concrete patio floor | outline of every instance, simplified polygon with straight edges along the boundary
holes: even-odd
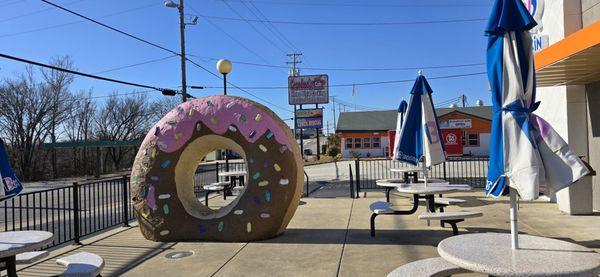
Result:
[[[385,199],[382,192],[369,192],[366,198],[354,199],[339,195],[345,192],[333,185],[319,190],[309,198],[304,198],[286,232],[277,238],[263,241],[244,243],[186,242],[178,243],[158,243],[145,240],[136,226],[118,228],[84,240],[81,246],[71,245],[52,250],[52,256],[36,264],[20,268],[19,276],[46,276],[62,272],[62,268],[54,263],[56,258],[81,251],[93,252],[102,256],[106,260],[103,276],[302,276],[384,276],[398,266],[415,260],[437,256],[436,246],[442,240],[452,235],[451,228],[441,228],[438,222],[434,222],[428,227],[425,221],[417,220],[417,215],[425,210],[422,206],[414,216],[378,216],[377,221],[377,234],[374,239],[369,236],[369,203]],[[521,203],[519,213],[520,232],[541,236],[556,238],[576,243],[600,251],[600,214],[585,216],[571,216],[560,213],[555,205],[541,201]],[[485,232],[509,232],[508,198],[485,198],[481,190],[471,192],[455,193],[450,196],[466,199],[466,204],[448,210],[464,209],[482,211],[484,216],[459,223],[460,233]],[[195,255],[179,259],[167,259],[166,254],[191,249]],[[409,199],[395,196],[396,204],[410,206]]]

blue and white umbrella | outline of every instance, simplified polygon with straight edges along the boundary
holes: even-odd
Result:
[[[398,145],[398,142],[400,137],[399,135],[401,131],[405,113],[406,113],[408,105],[408,103],[403,99],[400,104],[397,110],[398,113],[397,118],[396,130],[394,140],[394,146]],[[395,154],[392,154],[392,157],[395,157]],[[397,147],[394,147],[394,153],[396,148]]]
[[[488,77],[492,91],[493,113],[490,143],[490,159],[485,194],[498,197],[510,191],[511,197],[511,230],[513,234],[513,248],[518,248],[515,201],[517,192],[523,200],[532,200],[538,198],[540,185],[546,185],[548,196],[567,186],[589,173],[586,166],[547,122],[531,113],[537,109],[540,103],[535,101],[536,92],[534,59],[532,39],[529,30],[538,25],[520,0],[496,0],[486,28],[488,38],[487,55]]]
[[[2,185],[0,189],[0,200],[4,200],[15,196],[21,192],[23,188],[19,180],[14,172],[10,166],[8,157],[3,140],[0,138],[0,178]]]
[[[420,72],[411,91],[411,97],[409,101],[405,117],[400,130],[397,134],[397,142],[394,149],[394,159],[414,165],[418,164],[419,160],[423,159],[423,167],[429,167],[444,162],[446,157],[441,139],[440,131],[431,96],[432,90],[422,72]]]

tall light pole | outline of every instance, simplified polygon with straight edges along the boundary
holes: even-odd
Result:
[[[224,95],[227,95],[227,79],[226,81],[227,74],[231,72],[232,68],[232,64],[229,60],[225,59],[221,59],[217,62],[216,66],[217,70],[222,74],[223,74],[223,79]]]
[[[179,13],[180,33],[180,39],[181,51],[180,55],[181,59],[182,87],[182,102],[187,102],[187,93],[186,72],[186,67],[185,44],[185,25],[189,24],[194,26],[197,22],[197,17],[190,23],[184,23],[184,0],[179,0],[179,4],[176,3],[170,0],[164,2],[164,6],[171,8],[177,8]]]

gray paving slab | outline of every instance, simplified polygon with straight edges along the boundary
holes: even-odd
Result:
[[[407,216],[378,216],[377,221],[377,236],[371,239],[369,232],[370,203],[384,199],[383,192],[367,192],[367,198],[351,199],[341,193],[346,191],[341,183],[325,187],[310,198],[303,198],[299,207],[287,230],[282,236],[264,241],[247,243],[214,243],[206,242],[160,243],[145,240],[136,227],[120,228],[86,239],[83,246],[68,246],[52,250],[50,257],[36,264],[25,267],[19,272],[20,276],[46,276],[60,272],[62,268],[54,263],[57,257],[80,251],[92,252],[101,255],[107,262],[102,276],[124,275],[129,276],[292,276],[384,276],[400,265],[420,259],[439,256],[436,248],[438,243],[452,234],[451,228],[441,228],[438,222],[432,222],[430,227],[416,216],[426,210],[421,206],[416,214]],[[596,232],[600,229],[600,214],[588,216],[571,216],[560,213],[554,204],[542,201],[520,202],[519,227],[523,233],[560,239],[579,244],[600,252],[600,243]],[[509,232],[508,200],[485,198],[481,190],[470,192],[457,192],[447,196],[468,200],[447,210],[475,210],[483,212],[483,217],[470,219],[459,224],[460,233]],[[193,250],[194,255],[176,260],[169,260],[165,256],[171,252]],[[411,207],[410,198],[393,196],[394,205]],[[474,274],[466,276],[482,276]]]

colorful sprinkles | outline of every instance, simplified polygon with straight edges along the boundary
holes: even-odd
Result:
[[[267,152],[267,148],[262,144],[260,144],[259,147],[260,150],[264,152]]]

